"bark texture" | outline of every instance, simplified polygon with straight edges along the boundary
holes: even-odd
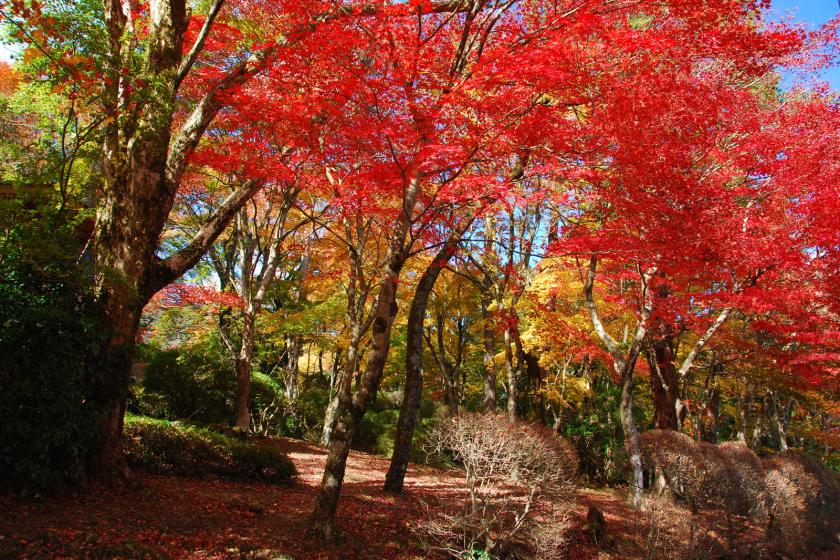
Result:
[[[407,325],[406,360],[406,378],[402,403],[396,429],[394,448],[388,472],[386,474],[384,490],[398,494],[402,492],[412,446],[414,433],[418,419],[423,387],[423,339],[424,321],[429,300],[441,271],[453,254],[457,242],[472,222],[470,219],[466,225],[455,232],[431,261],[418,282],[409,312]]]

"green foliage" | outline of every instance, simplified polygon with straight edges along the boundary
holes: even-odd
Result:
[[[286,399],[284,389],[277,379],[255,371],[252,375],[252,405],[253,421],[258,432],[267,435],[316,440],[320,437],[325,411],[329,397],[328,390],[315,387],[309,389],[301,394],[293,401]]]
[[[473,549],[466,551],[462,551],[459,556],[459,560],[491,560],[492,557],[487,551],[479,549]]]
[[[592,381],[592,391],[576,409],[563,409],[560,431],[575,447],[580,457],[582,475],[598,483],[610,483],[626,479],[626,454],[623,448],[623,434],[620,421],[620,387],[611,380],[607,374],[595,375]]]
[[[203,429],[143,417],[127,416],[124,433],[124,447],[127,459],[131,465],[160,473],[194,477],[215,476],[239,480],[259,480],[273,482],[288,481],[296,475],[294,466],[284,453],[275,448],[257,441],[243,441]]]
[[[114,385],[120,383],[99,360],[101,347],[105,339],[101,318],[90,289],[91,270],[76,263],[80,243],[73,221],[66,215],[56,215],[49,205],[16,199],[0,205],[0,244],[4,248],[0,255],[0,418],[0,485],[30,485],[48,487],[83,478],[88,461],[98,442],[95,429],[100,417],[103,379]]]
[[[365,415],[357,428],[352,444],[354,449],[388,457],[393,453],[397,422],[399,417],[399,409],[386,409],[384,410],[369,410]],[[421,402],[419,417],[414,434],[414,442],[411,453],[411,460],[415,462],[426,462],[426,457],[424,449],[427,436],[436,423],[435,412],[435,404],[431,401],[425,400]]]
[[[212,341],[202,340],[192,345],[176,349],[161,351],[149,348],[145,352],[148,361],[143,378],[133,388],[130,409],[141,414],[168,419],[189,419],[205,423],[226,423],[233,415],[232,403],[234,388],[233,367]]]

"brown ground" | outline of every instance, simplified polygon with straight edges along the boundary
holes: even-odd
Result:
[[[288,485],[201,480],[137,473],[135,489],[114,490],[98,487],[35,498],[0,496],[0,558],[197,559],[282,558],[281,553],[295,559],[417,559],[425,557],[411,529],[424,518],[424,504],[457,492],[460,483],[456,473],[423,466],[411,466],[404,496],[395,496],[382,491],[381,486],[388,463],[387,458],[354,452],[350,455],[338,516],[345,543],[339,547],[326,547],[304,539],[305,522],[319,482],[325,455],[323,448],[304,442],[284,439],[274,441],[287,452],[300,473],[296,481]],[[570,553],[571,559],[645,559],[649,539],[648,514],[636,514],[628,510],[621,495],[614,490],[580,490]],[[605,512],[610,541],[602,551],[592,544],[582,530],[590,503]],[[679,537],[681,528],[663,521],[663,530],[653,538],[657,551],[676,552],[670,541]],[[825,555],[820,560],[839,559],[840,555]]]

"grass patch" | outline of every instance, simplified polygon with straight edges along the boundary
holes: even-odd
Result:
[[[138,416],[126,415],[124,432],[124,450],[129,463],[133,466],[159,473],[201,478],[214,476],[236,480],[253,480],[273,482],[286,482],[296,475],[295,467],[284,453],[274,448],[250,441],[243,441],[207,430],[162,420]]]

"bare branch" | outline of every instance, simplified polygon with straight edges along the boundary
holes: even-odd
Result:
[[[175,85],[176,92],[194,64],[208,37],[212,26],[225,0],[215,0],[211,6],[204,23],[190,51],[179,67]]]

